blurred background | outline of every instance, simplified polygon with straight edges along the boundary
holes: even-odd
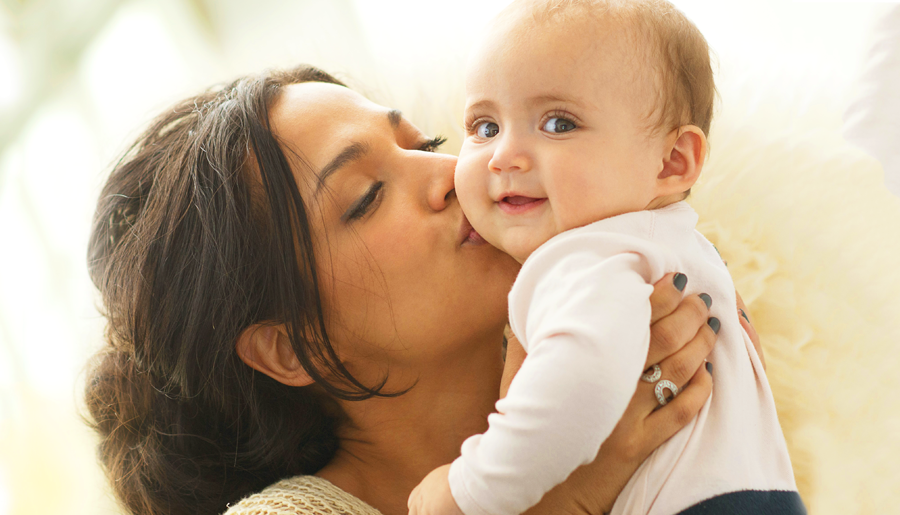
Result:
[[[35,513],[118,514],[95,459],[93,438],[79,417],[84,362],[101,346],[103,325],[85,266],[85,246],[95,199],[111,164],[153,116],[178,99],[220,81],[268,67],[308,62],[336,74],[374,100],[400,109],[428,133],[443,132],[451,138],[445,152],[458,150],[462,103],[460,79],[467,46],[480,36],[483,24],[509,0],[252,0],[0,0],[0,515],[22,515]],[[800,117],[814,105],[834,125],[857,95],[873,32],[892,5],[872,2],[673,0],[699,26],[717,55],[719,87],[725,111],[753,112],[765,98],[767,110],[787,109]]]

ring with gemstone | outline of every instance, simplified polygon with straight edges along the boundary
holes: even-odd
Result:
[[[655,389],[655,394],[660,406],[665,406],[672,399],[678,395],[679,391],[678,387],[670,381],[666,380],[662,380],[657,383]],[[665,389],[669,389],[672,393],[671,399],[666,399],[664,392]]]
[[[646,371],[641,375],[641,380],[648,383],[654,383],[661,378],[661,369],[658,364],[654,364],[649,370],[651,370],[650,372]]]

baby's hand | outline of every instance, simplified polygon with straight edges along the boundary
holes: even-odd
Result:
[[[411,494],[408,500],[409,515],[464,515],[457,505],[451,494],[448,478],[450,464],[435,469],[427,475]]]

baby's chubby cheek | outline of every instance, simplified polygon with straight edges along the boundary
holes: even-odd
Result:
[[[455,171],[455,190],[462,209],[468,220],[480,235],[496,246],[496,241],[492,241],[490,215],[493,201],[490,197],[489,188],[490,174],[485,163],[474,155],[467,152],[464,146],[460,154]]]

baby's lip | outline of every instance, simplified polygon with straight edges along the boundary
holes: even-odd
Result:
[[[492,198],[496,202],[501,202],[505,200],[514,199],[515,202],[525,202],[529,199],[540,199],[545,197],[536,197],[527,193],[520,191],[512,190],[508,190],[500,193]]]
[[[533,197],[517,194],[507,194],[500,197],[497,203],[499,208],[504,212],[508,214],[522,214],[536,208],[544,203],[548,199],[545,197]]]
[[[514,205],[524,205],[541,199],[538,198],[519,195],[513,196],[507,196],[500,200],[504,202]]]

